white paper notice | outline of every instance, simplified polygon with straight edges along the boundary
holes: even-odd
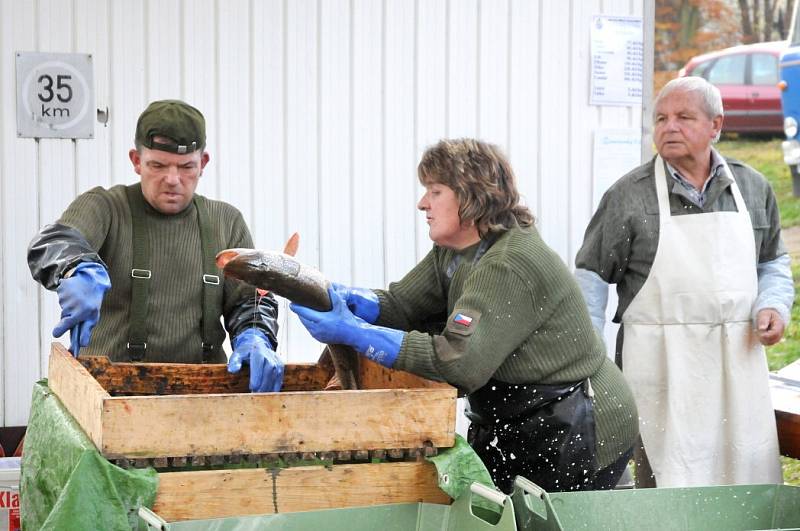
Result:
[[[609,187],[621,177],[641,164],[641,132],[637,129],[601,129],[595,131],[593,154],[593,211],[596,209],[602,196]]]
[[[643,17],[593,15],[591,30],[591,80],[590,105],[641,105],[642,99],[643,64]]]

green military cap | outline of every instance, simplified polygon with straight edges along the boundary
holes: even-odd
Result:
[[[180,100],[163,100],[152,102],[142,113],[137,122],[135,141],[137,146],[180,154],[190,153],[204,148],[206,142],[204,117],[198,109]],[[155,142],[153,138],[159,136],[170,138],[170,143]]]

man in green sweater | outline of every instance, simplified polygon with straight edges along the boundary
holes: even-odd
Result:
[[[419,179],[427,190],[417,207],[425,213],[434,249],[402,279],[385,290],[370,290],[334,285],[330,292],[333,308],[327,313],[292,304],[292,308],[312,335],[323,343],[346,344],[383,365],[454,385],[469,400],[469,441],[487,467],[496,485],[508,493],[519,474],[552,491],[613,488],[628,463],[638,431],[637,411],[631,392],[615,364],[606,356],[602,342],[594,332],[581,292],[561,258],[540,239],[529,210],[520,203],[510,164],[495,146],[469,139],[444,140],[426,151],[418,167]]]
[[[238,372],[243,364],[250,364],[250,390],[255,391],[280,391],[284,366],[276,353],[277,303],[271,296],[259,296],[253,288],[222,277],[215,265],[215,253],[227,248],[252,247],[252,238],[240,212],[233,206],[195,194],[199,178],[210,157],[206,151],[205,120],[199,110],[179,100],[165,100],[151,103],[138,119],[135,136],[135,148],[128,153],[135,172],[141,176],[141,183],[89,190],[74,200],[55,224],[45,226],[31,241],[27,259],[34,279],[48,289],[57,291],[63,314],[53,333],[56,338],[70,330],[70,351],[75,355],[106,355],[113,361],[196,363],[222,363],[227,360],[222,345],[226,335],[219,318],[223,315],[234,351],[228,365],[230,372]]]

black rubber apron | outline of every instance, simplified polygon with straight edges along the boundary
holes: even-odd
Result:
[[[592,401],[588,391],[588,380],[569,385],[511,384],[492,379],[487,384],[467,397],[469,404],[466,415],[471,421],[468,434],[469,443],[484,462],[498,488],[510,494],[514,478],[520,474],[548,491],[589,490],[597,469],[595,450],[595,425]]]
[[[527,384],[511,384],[491,379],[485,386],[467,396],[469,404],[466,415],[471,421],[467,440],[484,463],[497,487],[510,495],[515,476],[521,475],[549,491],[589,490],[597,469],[595,450],[595,424],[589,381],[555,385]],[[472,261],[473,267],[497,238],[497,234],[488,234],[481,242]],[[461,255],[456,255],[445,271],[444,287],[449,290],[450,283],[462,259]]]
[[[488,383],[468,396],[469,406],[466,413],[471,422],[467,436],[469,443],[484,463],[496,486],[510,495],[515,476],[521,475],[548,491],[589,490],[596,472],[594,410],[588,381],[557,385],[511,384],[490,378]],[[500,235],[490,233],[483,237],[472,259],[472,266],[476,264]],[[463,258],[456,254],[445,271],[443,282],[445,289],[449,291],[451,282]]]

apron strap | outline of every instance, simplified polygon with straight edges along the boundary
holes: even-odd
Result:
[[[149,235],[144,200],[141,189],[141,183],[126,187],[126,191],[132,219],[132,242],[131,299],[129,328],[127,348],[130,359],[135,362],[143,361],[146,352],[148,332],[146,319],[148,295],[152,273],[148,268],[150,263],[150,256]]]
[[[659,213],[662,223],[668,222],[671,217],[671,213],[667,189],[667,180],[665,168],[665,162],[659,154],[656,158],[654,171],[659,209]],[[749,216],[745,202],[731,170],[723,158],[723,170],[731,181],[730,187],[738,213]]]

